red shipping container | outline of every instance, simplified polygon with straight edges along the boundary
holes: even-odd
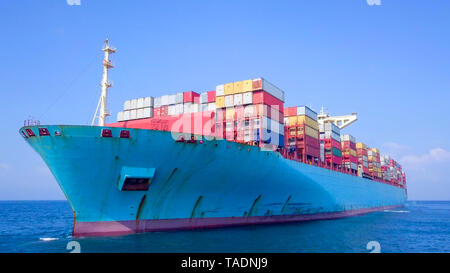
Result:
[[[258,79],[260,80],[253,80],[252,86],[253,90],[258,90],[262,89],[262,79]]]
[[[344,141],[343,140],[342,145],[344,149],[349,149],[356,150],[356,144],[352,142],[348,141]]]
[[[306,145],[305,147],[299,149],[307,155],[309,155],[315,157],[320,157],[320,148],[315,146]]]
[[[208,94],[208,103],[211,103],[216,101],[216,91],[214,90],[212,91],[210,91],[206,94]]]
[[[320,146],[319,140],[312,137],[304,134],[304,135],[297,136],[297,140],[300,146],[301,145],[308,145],[310,146],[319,148]],[[291,137],[290,135],[289,137]]]
[[[168,116],[168,107],[167,105],[165,106],[161,106],[160,109],[160,116]]]
[[[342,158],[334,155],[326,155],[326,161],[329,162],[336,164],[342,164]]]
[[[155,108],[154,109],[154,117],[158,117],[161,116],[161,108],[159,107]]]
[[[264,116],[276,121],[277,121],[282,124],[284,123],[284,117],[283,112],[281,112],[276,108],[278,107],[273,107],[269,105],[261,104],[257,104],[256,106],[255,104],[257,116],[259,117]]]
[[[187,91],[189,92],[184,92],[183,95],[184,103],[192,102],[193,103],[199,103],[199,94],[193,91]]]
[[[334,147],[340,150],[341,150],[341,146],[340,142],[339,142],[332,138],[328,138],[330,139],[324,139],[325,147],[327,148]]]
[[[285,108],[284,111],[284,116],[287,117],[293,116],[297,116],[297,107],[287,107],[289,108]]]
[[[268,93],[264,91],[255,91],[257,92],[253,92],[253,104],[265,104],[270,106],[274,108],[278,107],[279,112],[284,113],[284,106],[283,102],[274,97]]]
[[[357,155],[360,156],[368,156],[368,152],[367,149],[357,149]]]
[[[348,155],[344,155],[343,158],[345,162],[351,162],[357,164],[358,164],[358,158],[354,156]]]

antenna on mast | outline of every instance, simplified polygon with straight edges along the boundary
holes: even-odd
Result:
[[[112,87],[112,84],[108,80],[108,70],[114,67],[109,58],[109,54],[115,53],[117,49],[109,47],[109,40],[110,39],[106,38],[104,47],[103,47],[102,51],[104,51],[103,70],[103,74],[101,84],[101,94],[94,116],[90,125],[94,125],[95,120],[98,116],[98,126],[104,126],[105,118],[111,114],[106,110],[107,105],[107,98],[108,88]],[[99,115],[96,114],[100,111]]]

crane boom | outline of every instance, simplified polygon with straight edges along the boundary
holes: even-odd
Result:
[[[331,122],[333,123],[341,129],[342,129],[357,121],[357,113],[351,113],[350,115],[332,116],[325,112],[324,108],[322,107],[320,114],[318,116],[318,122],[322,124],[327,122]]]

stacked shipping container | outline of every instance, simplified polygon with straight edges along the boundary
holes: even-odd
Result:
[[[144,97],[146,98],[141,98],[129,100],[125,101],[123,111],[117,113],[117,121],[124,121],[140,119],[147,118],[152,118],[154,113],[154,101],[153,97]]]
[[[370,149],[363,143],[357,143],[354,137],[350,135],[340,135],[340,130],[335,124],[328,122],[318,125],[317,114],[306,106],[284,108],[284,92],[262,78],[230,83],[217,86],[215,90],[198,94],[194,91],[182,92],[155,98],[151,97],[141,98],[125,101],[123,111],[119,112],[117,116],[118,123],[114,126],[178,132],[183,139],[191,139],[200,136],[224,138],[228,140],[268,148],[272,150],[277,149],[287,158],[346,172],[385,181],[398,186],[405,186],[406,182],[405,174],[398,163],[388,156],[381,156],[377,148]]]
[[[292,107],[286,108],[284,113],[285,135],[285,146],[286,148],[285,153],[288,158],[298,160],[311,164],[320,165],[320,153],[319,134],[317,118],[317,113],[306,106],[301,106],[299,107]]]
[[[405,184],[405,175],[400,164],[399,164],[393,159],[388,156],[384,155],[382,156],[381,157],[381,164],[382,178],[385,180],[390,182],[394,184],[403,185]]]
[[[368,151],[367,147],[364,143],[360,142],[356,144],[358,161],[358,167],[360,171],[360,175],[362,176],[362,174],[369,175],[368,155]]]
[[[358,160],[356,146],[356,138],[348,134],[342,136],[341,139],[342,156],[343,166],[345,169],[353,174],[357,174],[358,166]]]
[[[327,122],[319,125],[321,150],[322,148],[324,151],[322,159],[326,166],[331,168],[340,170],[342,166],[342,157],[341,144],[340,129],[335,124],[330,122]]]
[[[369,174],[374,177],[380,179],[382,178],[381,169],[380,154],[378,149],[374,148],[368,150],[368,156]]]
[[[220,85],[216,87],[216,136],[222,138],[232,141],[274,149],[284,145],[284,128],[282,123],[283,117],[283,108],[284,92],[261,78],[237,82]]]

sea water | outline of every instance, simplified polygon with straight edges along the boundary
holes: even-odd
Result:
[[[379,252],[450,252],[450,201],[408,201],[404,207],[340,219],[283,224],[237,227],[188,231],[160,232],[127,235],[123,236],[72,238],[71,233],[73,222],[73,213],[67,201],[0,201],[0,252],[90,252],[300,252],[356,252],[361,253],[374,251]]]

